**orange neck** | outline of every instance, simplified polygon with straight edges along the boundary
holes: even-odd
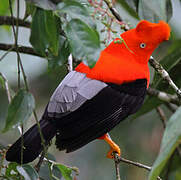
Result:
[[[150,77],[148,65],[147,63],[139,63],[139,61],[134,60],[137,58],[134,53],[133,53],[126,48],[124,47],[119,48],[121,47],[119,46],[125,46],[122,44],[113,44],[111,43],[106,49],[102,51],[100,57],[95,66],[91,69],[85,65],[81,63],[75,70],[87,74],[87,77],[94,79],[100,80],[104,82],[109,82],[113,83],[120,84],[133,81],[137,79],[147,79],[147,83],[149,86],[149,81]]]

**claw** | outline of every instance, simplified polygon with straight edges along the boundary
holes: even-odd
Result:
[[[113,159],[114,158],[114,154],[113,153],[115,152],[119,155],[117,156],[121,156],[121,151],[118,145],[114,144],[114,147],[111,147],[111,148],[107,154],[107,156],[106,157],[110,159]]]
[[[99,138],[100,139],[102,139],[106,141],[110,146],[110,148],[111,148],[107,154],[107,158],[112,159],[114,158],[113,152],[115,152],[119,155],[117,156],[121,156],[121,151],[119,147],[115,142],[111,140],[111,138],[108,133],[104,135]]]

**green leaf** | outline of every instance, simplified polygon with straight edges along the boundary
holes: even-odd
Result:
[[[166,171],[165,176],[164,174],[163,179],[174,180],[180,180],[181,178],[181,168],[180,163],[181,165],[181,160],[179,154],[180,153],[175,152],[173,156],[172,156],[170,160],[167,164],[168,167],[166,168],[168,169],[164,168],[164,171]]]
[[[62,174],[62,175],[65,179],[66,180],[72,180],[72,170],[69,168],[61,164],[57,164],[56,166],[58,167]]]
[[[48,57],[48,68],[52,70],[56,69],[57,68],[58,68],[66,63],[70,54],[70,47],[68,42],[66,38],[62,36],[60,36],[59,39],[59,45],[58,56],[52,56]]]
[[[6,177],[8,177],[10,180],[12,178],[14,180],[19,180],[20,178],[18,174],[18,172],[16,168],[17,168],[18,164],[14,162],[10,162],[12,163],[9,163],[7,168],[6,169],[5,173]]]
[[[18,172],[26,179],[24,180],[37,180],[39,177],[36,171],[31,165],[25,164],[26,165],[18,166],[16,167]]]
[[[41,9],[37,9],[34,15],[32,20],[31,31],[30,41],[32,45],[35,49],[36,51],[44,56],[46,56],[46,54],[47,50],[51,52],[53,55],[57,56],[58,54],[58,50],[59,40],[58,42],[59,36],[59,28],[60,22],[58,18],[59,17],[54,16],[53,12],[51,11],[46,11]]]
[[[55,10],[56,6],[56,5],[49,0],[27,0],[25,1],[33,4],[36,6],[46,10]]]
[[[86,24],[80,20],[78,19],[72,19],[67,25],[65,29],[65,32],[70,44],[72,52],[74,57],[80,60],[84,60],[90,67],[93,67],[98,59],[100,54],[101,49],[100,48],[100,40],[97,31],[91,28]]]
[[[169,74],[173,72],[172,70],[173,68],[175,69],[177,65],[181,62],[181,52],[180,45],[181,41],[180,40],[176,40],[178,41],[173,42],[167,54],[160,62],[166,71],[170,73]],[[153,84],[155,88],[159,88],[161,90],[166,88],[162,86],[164,85],[163,84],[162,79],[159,74],[155,73],[154,80],[153,79]],[[179,76],[174,76],[174,78],[179,78]],[[175,70],[174,71],[175,73]]]
[[[34,108],[35,108],[35,102],[33,97],[32,94],[24,90],[19,90],[17,94],[14,97],[11,103],[8,108],[8,113],[6,121],[6,124],[4,129],[3,132],[5,132],[12,128],[14,126],[16,126],[26,121],[30,117],[32,113]]]
[[[0,74],[0,85],[3,87],[1,88],[5,88],[5,82],[2,76]]]
[[[95,28],[95,24],[94,24],[91,16],[90,16],[88,11],[86,7],[79,2],[72,0],[64,0],[64,1],[58,4],[56,10],[56,11],[61,18],[64,13],[65,13],[72,19],[80,19],[80,20],[94,28]]]
[[[9,1],[7,0],[1,0],[0,11],[0,15],[2,16],[3,15],[7,15],[9,12]]]
[[[51,174],[49,172],[49,167],[47,167],[52,165],[47,163],[48,162],[43,162],[42,166],[40,168],[39,175],[40,179],[47,180],[53,179]],[[57,166],[53,166],[52,172],[53,176],[58,177],[56,178],[61,179],[62,176],[60,171],[58,167]]]
[[[181,107],[179,107],[177,111],[172,115],[168,122],[162,139],[160,152],[156,160],[153,165],[152,169],[149,175],[149,180],[155,180],[160,174],[163,169],[171,156],[175,150],[177,146],[181,143],[181,133],[180,129],[181,125]]]
[[[138,2],[140,1],[136,0],[118,0],[118,4],[119,2],[125,10],[132,16],[138,19],[139,19],[138,15],[137,11],[138,13]]]
[[[172,7],[171,0],[154,0],[150,1],[144,0],[139,0],[138,9],[138,14],[141,19],[145,19],[150,21],[153,22],[158,22],[158,20],[170,21],[169,20],[172,15]]]
[[[31,15],[33,15],[36,10],[36,6],[35,8],[34,4],[27,2],[26,3],[26,9],[24,17],[24,20]]]
[[[9,5],[9,1],[7,0],[0,0],[0,16],[10,15],[8,14],[10,14]],[[8,32],[10,32],[10,26],[4,25],[0,27],[3,27],[4,30]],[[12,8],[14,4],[14,0],[11,0],[12,6]]]

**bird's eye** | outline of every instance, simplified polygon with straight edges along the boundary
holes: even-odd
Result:
[[[141,43],[140,46],[140,48],[145,48],[146,46],[146,44],[145,43]]]

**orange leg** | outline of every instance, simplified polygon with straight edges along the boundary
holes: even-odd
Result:
[[[107,158],[113,159],[114,157],[113,156],[113,152],[115,152],[120,156],[121,155],[121,151],[119,147],[116,143],[112,141],[108,133],[104,135],[97,139],[102,139],[106,141],[110,146],[110,149],[108,153],[107,154]]]

